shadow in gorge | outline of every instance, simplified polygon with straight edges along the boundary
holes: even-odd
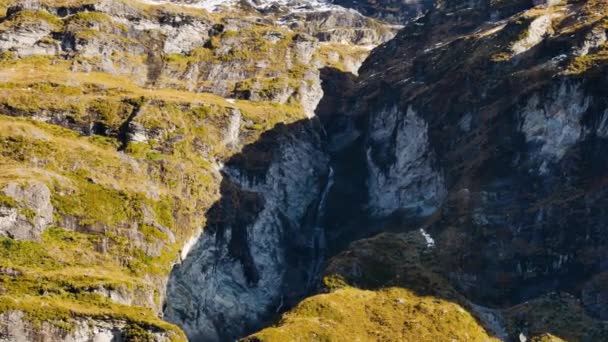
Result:
[[[324,95],[316,110],[316,114],[327,133],[327,152],[331,158],[331,166],[334,172],[334,182],[327,196],[326,214],[323,224],[327,236],[328,256],[341,252],[353,241],[370,237],[381,232],[391,231],[398,232],[410,230],[423,223],[414,213],[403,211],[381,218],[372,218],[369,213],[367,183],[369,177],[366,156],[366,145],[369,120],[368,114],[375,109],[383,106],[382,102],[369,99],[375,94],[357,95],[357,76],[329,67],[321,69]],[[384,94],[383,100],[393,97],[398,99],[398,94],[387,85],[376,91]]]
[[[182,262],[174,267],[169,278],[164,313],[165,319],[180,326],[192,341],[230,341],[256,331],[271,323],[283,312],[317,289],[321,272],[327,257],[336,253],[350,243],[348,231],[340,226],[365,227],[365,160],[361,159],[359,135],[355,123],[359,119],[346,115],[344,99],[354,86],[355,76],[326,67],[321,72],[323,82],[324,96],[317,109],[317,118],[286,124],[279,124],[225,162],[220,190],[220,198],[206,213],[206,226]],[[330,236],[325,236],[328,226],[332,227]]]
[[[325,239],[320,222],[322,211],[320,204],[329,173],[329,159],[325,152],[325,136],[317,119],[285,124],[279,124],[227,161],[222,170],[221,197],[206,213],[207,225],[182,262],[174,267],[169,278],[164,313],[165,319],[178,325],[185,331],[191,341],[225,341],[234,340],[260,329],[280,312],[306,295],[317,274],[324,255]]]

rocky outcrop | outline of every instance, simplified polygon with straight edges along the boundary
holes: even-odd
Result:
[[[367,153],[369,176],[368,182],[369,206],[374,216],[387,216],[398,211],[411,211],[417,216],[428,216],[437,210],[447,193],[441,171],[436,169],[434,152],[429,148],[428,133],[428,124],[415,111],[412,107],[407,108],[405,115],[397,107],[388,105],[385,109],[373,114],[370,120],[370,133]]]
[[[375,1],[371,0],[357,1],[338,0],[333,3],[342,6],[355,9],[366,16],[381,19],[394,24],[405,24],[412,19],[420,16],[432,8],[435,3],[440,1],[430,0],[409,0],[405,1],[391,0],[385,0]]]
[[[170,337],[162,333],[148,332],[138,326],[129,325],[127,322],[80,319],[73,320],[69,329],[60,326],[56,326],[46,322],[41,323],[41,326],[36,326],[28,321],[20,311],[11,311],[0,314],[0,321],[3,323],[0,326],[0,341],[5,342],[52,341],[76,342],[85,341],[105,342],[134,340],[141,339],[149,339],[161,342],[170,341]]]
[[[374,20],[364,16],[354,11],[346,11],[342,9],[325,11],[313,11],[300,13],[296,12],[283,16],[280,20],[292,29],[296,31],[302,31],[314,36],[322,42],[326,42],[370,46],[375,46],[383,42],[390,40],[394,35],[395,28],[384,25]]]
[[[395,39],[374,50],[361,69],[358,87],[342,111],[356,123],[354,128],[342,124],[330,129],[330,133],[353,137],[342,153],[359,153],[365,160],[368,215],[376,218],[366,226],[369,233],[381,230],[421,230],[432,239],[442,273],[456,288],[475,302],[487,305],[509,305],[530,299],[551,291],[572,291],[603,268],[603,244],[606,192],[603,183],[605,158],[601,156],[606,102],[598,91],[606,81],[600,75],[606,67],[599,62],[575,75],[574,66],[580,61],[577,47],[592,44],[587,27],[575,35],[570,31],[582,28],[565,19],[584,10],[583,6],[563,7],[558,4],[542,5],[529,11],[516,12],[534,4],[511,6],[481,2],[469,7],[470,2],[441,2],[425,17],[405,27]],[[603,301],[590,286],[586,297],[590,303]],[[388,225],[383,220],[400,210],[405,211]],[[548,35],[547,22],[541,15],[550,15],[553,31]],[[501,17],[501,22],[486,22]]]
[[[218,18],[210,16],[196,3],[183,4],[179,7],[162,7],[166,2],[130,3],[113,0],[103,0],[80,6],[55,6],[35,1],[11,7],[0,29],[0,51],[10,51],[17,57],[36,55],[56,56],[73,61],[72,71],[90,72],[94,71],[127,77],[136,85],[169,88],[176,87],[193,91],[214,93],[223,97],[283,103],[301,103],[309,116],[313,116],[316,103],[320,100],[318,69],[328,62],[315,54],[320,48],[319,41],[336,43],[336,49],[346,51],[352,46],[373,47],[391,38],[394,34],[394,28],[334,5],[331,11],[310,9],[303,11],[292,8],[292,3],[281,9],[261,7],[252,12],[250,7],[233,2],[234,12]],[[354,73],[361,59],[359,49],[354,63],[350,63],[348,53],[343,54]]]
[[[12,25],[5,23],[3,28],[0,28],[0,50],[5,51],[15,51],[21,57],[25,57],[33,55],[46,55],[58,53],[60,47],[58,42],[48,38],[54,29],[53,25],[42,18],[39,20],[32,20],[31,25]],[[30,15],[34,16],[34,14],[27,13],[26,15]]]
[[[301,286],[317,275],[310,272],[319,244],[313,228],[319,199],[328,175],[328,159],[323,150],[322,137],[318,126],[311,122],[306,121],[289,125],[281,125],[263,135],[259,141],[245,148],[224,165],[221,198],[207,213],[207,225],[201,236],[182,262],[174,268],[168,285],[165,318],[181,326],[191,340],[221,341],[243,336],[259,327],[283,307],[304,295],[307,290]]]
[[[53,221],[53,207],[51,203],[50,192],[47,186],[41,183],[37,182],[23,185],[15,183],[10,183],[5,186],[3,190],[5,200],[0,203],[0,235],[6,236],[16,240],[39,240],[41,235],[45,229],[49,227]]]

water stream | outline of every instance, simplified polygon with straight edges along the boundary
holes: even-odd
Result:
[[[327,245],[325,233],[324,221],[327,203],[327,198],[330,190],[334,183],[334,170],[330,166],[326,184],[317,207],[317,214],[315,220],[311,245],[313,252],[313,259],[309,273],[310,275],[308,282],[307,287],[310,291],[315,286],[320,276],[321,270],[325,257]]]

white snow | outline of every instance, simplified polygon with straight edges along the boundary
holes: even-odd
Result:
[[[427,233],[424,229],[425,228],[420,228],[420,232],[424,238],[426,242],[427,248],[431,248],[435,246],[435,241],[431,236],[431,235]]]
[[[334,4],[329,1],[319,0],[259,0],[254,2],[249,0],[244,0],[251,6],[260,10],[268,9],[272,6],[276,5],[289,8],[290,12],[319,12],[331,10],[349,10],[345,8]],[[164,0],[138,0],[146,4],[157,5],[170,4],[202,9],[206,10],[210,12],[216,11],[224,7],[236,6],[241,1],[237,0],[196,0],[187,2]]]

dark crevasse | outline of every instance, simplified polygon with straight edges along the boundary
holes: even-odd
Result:
[[[349,239],[336,229],[344,222],[363,217],[364,183],[354,186],[349,174],[359,182],[365,179],[359,169],[363,160],[351,165],[339,156],[348,155],[331,135],[342,130],[333,126],[343,93],[335,90],[340,88],[344,90],[352,85],[354,76],[332,69],[323,69],[322,76],[325,94],[318,109],[318,116],[313,119],[278,125],[225,163],[222,170],[221,198],[206,214],[207,224],[203,232],[182,262],[174,267],[168,282],[164,318],[182,327],[192,341],[226,341],[245,336],[269,324],[280,314],[317,289],[326,259],[353,240],[337,243],[337,239]],[[345,188],[352,192],[342,199]]]

